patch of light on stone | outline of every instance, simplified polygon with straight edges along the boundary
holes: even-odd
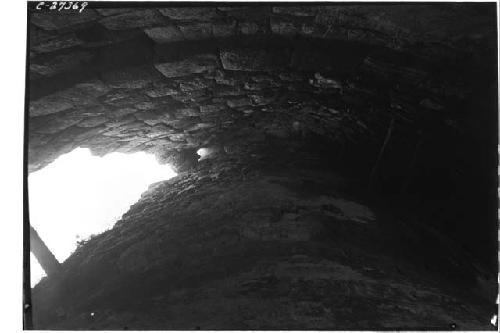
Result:
[[[34,286],[46,275],[43,269],[40,265],[35,256],[31,253],[30,254],[30,266],[31,280],[31,284],[32,288]]]
[[[197,160],[199,161],[203,160],[218,152],[219,150],[219,149],[214,147],[211,147],[207,148],[201,148],[197,150],[197,155],[201,157]]]
[[[196,153],[197,153],[198,157],[199,156],[201,157],[197,160],[199,161],[205,158],[206,158],[206,157],[209,153],[208,149],[206,148],[201,148],[199,149],[198,149]]]
[[[117,221],[152,183],[173,177],[177,175],[169,165],[159,165],[154,155],[141,152],[132,154],[112,153],[101,157],[93,156],[88,149],[78,148],[71,152],[61,156],[45,168],[29,175],[28,181],[29,187],[30,221],[48,247],[61,263],[77,248],[77,241],[88,238],[94,234],[98,234],[112,227]],[[33,287],[46,274],[32,254],[31,266],[32,282]]]

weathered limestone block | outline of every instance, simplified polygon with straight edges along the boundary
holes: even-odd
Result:
[[[193,23],[187,24],[179,25],[179,29],[186,40],[198,40],[207,39],[212,37],[212,23]]]
[[[29,108],[31,117],[40,116],[60,112],[72,108],[73,104],[69,101],[65,100],[61,100],[58,96],[50,96],[50,95],[30,103],[30,107]]]
[[[197,131],[199,130],[212,128],[216,126],[217,125],[213,123],[209,123],[199,122],[201,123],[197,123],[190,127],[191,128],[186,129],[186,131],[191,132]]]
[[[79,123],[84,117],[73,112],[64,112],[66,113],[53,114],[45,116],[37,117],[33,118],[30,122],[30,129],[37,133],[46,134],[54,134],[62,131],[67,128]]]
[[[286,65],[289,60],[286,54],[281,54],[271,53],[264,50],[238,49],[240,50],[221,50],[220,56],[223,67],[227,70],[240,71],[261,71],[278,70]]]
[[[252,91],[258,91],[266,89],[276,88],[281,86],[281,83],[279,83],[271,79],[267,80],[266,80],[255,82],[245,82],[244,87],[244,89]]]
[[[299,34],[300,30],[300,25],[296,27],[296,23],[290,20],[279,19],[277,18],[272,18],[271,21],[271,31],[276,34],[285,35],[291,36]]]
[[[97,20],[99,16],[94,10],[86,8],[85,10],[80,13],[73,11],[51,11],[37,12],[32,15],[32,23],[41,28],[45,30],[51,30],[66,29],[83,24]]]
[[[79,127],[96,127],[107,122],[108,119],[106,117],[102,116],[86,116],[85,118],[76,125]]]
[[[37,73],[44,76],[51,76],[67,71],[69,71],[92,60],[94,56],[88,52],[73,52],[75,53],[64,54],[52,57],[41,61],[35,58],[30,64],[30,71]]]
[[[100,23],[107,28],[113,30],[122,30],[136,28],[143,28],[158,25],[164,24],[165,22],[164,18],[156,10],[150,9],[146,9],[144,10],[136,10],[128,12],[113,16],[109,16],[104,18],[100,20]]]
[[[84,42],[76,36],[73,32],[61,34],[50,33],[40,29],[36,29],[36,27],[33,27],[30,32],[30,48],[34,51],[40,53],[44,53],[70,48],[79,45],[83,44]]]
[[[172,83],[161,82],[155,81],[152,86],[148,88],[145,92],[145,94],[149,96],[149,97],[156,98],[168,96],[175,95],[178,93],[178,88]]]
[[[105,16],[109,16],[123,14],[135,10],[132,8],[103,8],[101,9],[96,9],[96,10],[100,15]]]
[[[137,89],[144,88],[153,81],[159,79],[161,76],[156,72],[152,66],[139,66],[137,67],[131,67],[118,70],[110,72],[107,72],[102,75],[102,79],[108,86],[112,88],[116,88]]]
[[[272,12],[276,14],[290,15],[294,16],[303,17],[312,17],[316,16],[317,13],[323,9],[321,7],[313,6],[278,6],[272,8]]]
[[[234,18],[239,21],[246,20],[261,20],[266,21],[271,13],[271,7],[263,5],[261,6],[251,6],[245,7],[247,6],[229,7],[218,7],[218,9],[222,11],[227,15]]]
[[[143,102],[149,101],[149,97],[142,93],[142,89],[113,89],[108,93],[100,98],[103,104],[117,108],[134,108],[136,104]],[[138,83],[142,84],[142,78]]]
[[[211,21],[219,16],[216,11],[215,7],[188,7],[184,8],[180,7],[181,8],[164,8],[158,9],[162,14],[167,17],[174,20],[187,21]]]
[[[195,78],[176,80],[177,83],[179,83],[180,90],[183,92],[187,92],[204,89],[208,88],[210,83],[206,80],[202,78],[198,77]]]
[[[224,84],[218,84],[211,88],[211,90],[215,97],[228,96],[239,96],[244,94],[244,91],[239,86],[235,86]]]
[[[396,80],[400,82],[407,83],[414,82],[420,82],[426,79],[428,75],[427,71],[421,68],[411,67],[408,66],[390,63],[390,62],[381,60],[371,57],[366,57],[362,64],[362,70],[374,73],[376,73],[382,77],[389,78],[392,80]]]
[[[236,98],[228,99],[227,101],[227,105],[232,108],[246,106],[248,106],[252,104],[250,99],[247,97],[242,97],[244,98],[240,98],[234,99]]]
[[[159,63],[155,64],[156,69],[161,72],[164,76],[168,78],[172,78],[186,76],[192,74],[199,74],[208,72],[214,70],[217,66],[217,58],[213,55],[208,54],[206,55],[199,55],[185,60],[174,62],[163,63]]]
[[[217,38],[221,38],[228,37],[235,35],[236,31],[237,22],[238,21],[229,19],[229,20],[225,19],[227,20],[219,20],[212,22],[212,33],[213,37]]]
[[[188,108],[179,108],[176,110],[176,114],[177,116],[194,117],[199,115],[200,113],[199,107],[190,107]]]
[[[223,104],[207,104],[203,105],[200,105],[200,112],[203,113],[213,113],[226,109],[226,106]]]
[[[50,114],[60,112],[78,106],[86,105],[94,103],[96,98],[105,94],[110,90],[102,81],[96,80],[86,82],[77,84],[73,87],[47,96],[45,96],[30,103],[29,111],[31,116],[37,116]]]
[[[185,40],[184,36],[176,25],[169,25],[165,26],[150,28],[144,30],[147,35],[157,43],[161,43],[176,42]]]
[[[257,94],[253,93],[250,97],[253,103],[258,106],[267,105],[273,102],[276,98],[276,96],[272,94]]]
[[[142,111],[144,112],[139,112],[134,115],[137,119],[142,121],[147,124],[151,126],[153,126],[160,123],[168,123],[168,121],[172,119],[171,115],[168,113],[164,113],[148,111]]]
[[[343,87],[342,83],[340,81],[333,78],[324,77],[319,73],[315,73],[313,78],[309,81],[312,85],[319,88],[330,89],[342,89]]]

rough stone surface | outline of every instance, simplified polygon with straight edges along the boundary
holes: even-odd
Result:
[[[382,211],[376,212],[365,203],[342,191],[350,186],[345,179],[309,168],[296,167],[294,172],[274,172],[259,168],[266,160],[247,162],[234,169],[234,161],[220,159],[216,162],[204,161],[192,172],[168,181],[152,185],[121,219],[113,229],[91,239],[65,262],[66,271],[60,278],[68,281],[66,285],[57,286],[54,281],[43,281],[35,290],[35,300],[41,309],[35,319],[40,328],[67,329],[82,327],[101,329],[205,329],[336,329],[411,328],[448,329],[454,325],[460,329],[488,329],[489,318],[477,310],[475,294],[457,290],[470,269],[460,258],[459,250],[443,247],[428,230],[408,222],[396,223]],[[440,261],[447,256],[459,260],[458,266]],[[56,286],[60,289],[56,296],[49,297],[49,291]],[[149,305],[147,314],[136,309]],[[429,252],[440,254],[436,257],[426,257]],[[392,252],[393,246],[401,246],[397,253]],[[56,308],[64,309],[59,317]],[[86,299],[76,304],[74,299]]]
[[[249,50],[242,49],[240,50],[223,50],[220,55],[222,64],[225,70],[242,71],[261,71],[276,70],[287,65],[288,59],[279,56],[280,54],[271,53],[264,50]]]
[[[80,13],[72,11],[63,11],[37,12],[32,15],[31,23],[40,28],[46,30],[51,30],[66,29],[69,27],[76,28],[80,27],[86,23],[92,22],[98,18],[98,16],[94,10],[88,9]]]
[[[186,40],[198,40],[207,39],[212,37],[212,25],[209,23],[193,23],[185,25],[180,25],[179,28],[183,35]]]
[[[100,21],[102,25],[109,29],[114,30],[122,30],[134,28],[138,28],[147,27],[160,24],[165,23],[161,15],[157,11],[148,9],[146,10],[138,11],[136,10],[124,13],[118,15],[108,16]]]
[[[43,76],[53,76],[57,74],[72,70],[79,66],[82,66],[89,62],[93,59],[93,55],[88,52],[77,52],[69,54],[65,54],[58,56],[52,57],[45,59],[37,63],[33,61],[30,65],[30,71],[34,73],[39,74]]]
[[[332,329],[490,329],[495,297],[496,243],[497,194],[490,176],[496,177],[496,138],[497,108],[495,9],[493,5],[456,3],[444,5],[355,5],[327,4],[320,6],[261,5],[146,8],[90,8],[86,16],[34,14],[30,23],[30,65],[28,162],[30,171],[39,170],[61,155],[83,146],[100,156],[113,152],[150,152],[182,174],[170,181],[153,185],[114,228],[86,242],[63,264],[60,277],[44,280],[34,291],[35,325],[49,329]],[[213,152],[200,161],[197,150]]]
[[[188,7],[184,8],[163,8],[158,10],[167,17],[174,20],[187,21],[192,21],[190,20],[199,21],[210,21],[218,16],[214,7]]]
[[[173,26],[157,27],[144,30],[148,36],[156,42],[159,43],[173,42],[185,40],[183,34],[180,32],[178,27],[171,25]]]
[[[37,116],[60,112],[69,108],[89,104],[96,98],[105,94],[110,89],[100,81],[96,80],[90,82],[80,83],[71,88],[44,97],[30,104],[29,113],[30,111],[30,116]]]
[[[191,74],[199,74],[207,72],[213,71],[217,65],[215,59],[212,55],[202,55],[194,58],[170,63],[159,63],[154,65],[165,77],[170,78],[180,77],[185,76]]]

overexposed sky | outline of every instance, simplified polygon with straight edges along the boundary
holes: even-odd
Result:
[[[85,239],[94,234],[100,233],[112,227],[117,221],[152,183],[171,178],[176,174],[169,165],[159,165],[154,155],[142,152],[133,154],[113,153],[101,157],[93,156],[88,149],[78,148],[71,152],[61,156],[52,163],[39,171],[31,173],[28,178],[29,190],[30,222],[59,261],[63,262],[76,248],[78,240]],[[32,253],[31,262],[32,286],[38,282],[45,274]]]

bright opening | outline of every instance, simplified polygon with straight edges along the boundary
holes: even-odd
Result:
[[[197,155],[200,156],[198,160],[199,161],[203,160],[218,152],[218,150],[219,149],[211,147],[213,148],[201,148],[196,151]]]
[[[207,148],[201,148],[196,151],[198,152],[196,152],[199,157],[198,161],[200,161],[205,158],[205,157],[209,155],[209,152]]]
[[[77,241],[84,240],[94,234],[98,234],[112,227],[117,221],[140,197],[150,184],[177,176],[170,166],[159,164],[154,155],[141,152],[132,154],[112,153],[101,157],[93,156],[89,149],[77,148],[71,152],[61,156],[52,163],[41,170],[31,173],[28,178],[29,190],[30,220],[32,226],[37,230],[39,235],[59,261],[63,263],[77,247]],[[31,283],[33,287],[46,274],[32,253],[31,256]]]

